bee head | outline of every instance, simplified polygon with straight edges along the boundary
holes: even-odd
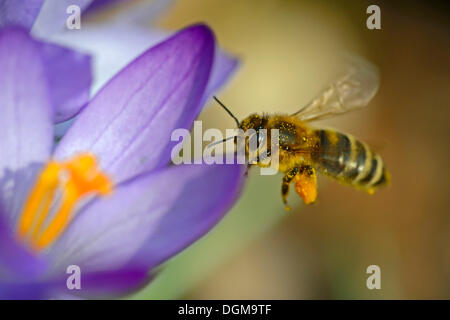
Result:
[[[252,114],[246,118],[240,123],[239,128],[245,131],[250,130],[248,129],[253,129],[257,132],[265,127],[267,121],[268,120],[264,118],[257,114]]]
[[[263,117],[257,114],[253,114],[249,116],[240,122],[233,114],[217,97],[213,96],[216,101],[234,120],[237,125],[238,129],[240,129],[245,132],[251,129],[256,131],[256,134],[258,145],[261,143],[265,135],[260,134],[260,130],[265,128],[267,125],[267,117]],[[234,139],[236,144],[239,136],[229,137]],[[220,143],[224,142],[230,138],[227,138],[217,143]]]
[[[267,132],[263,132],[260,130],[267,129],[267,124],[268,120],[267,117],[261,116],[257,114],[252,114],[246,118],[240,123],[239,128],[240,129],[247,133],[248,133],[249,130],[254,130],[256,134],[256,139],[258,149],[264,142],[264,141],[267,137]]]

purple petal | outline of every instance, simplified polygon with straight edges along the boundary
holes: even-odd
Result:
[[[85,25],[82,29],[75,32],[68,31],[57,34],[52,37],[52,41],[66,45],[82,51],[91,53],[94,58],[93,64],[94,74],[94,82],[92,88],[93,95],[110,79],[120,70],[154,44],[163,40],[168,37],[168,32],[135,24],[135,21],[129,22],[122,19],[114,22],[101,25]],[[212,72],[203,102],[226,83],[238,66],[238,60],[234,57],[216,48],[216,52]]]
[[[203,25],[197,25],[183,30],[162,43],[150,49],[125,68],[106,85],[80,114],[61,141],[55,152],[56,159],[66,159],[80,152],[93,152],[98,158],[101,166],[117,183],[146,171],[167,165],[170,160],[171,147],[176,144],[170,141],[172,131],[176,128],[189,128],[201,109],[201,102],[210,75],[214,54],[214,38],[210,29]]]
[[[6,215],[0,210],[0,300],[9,299],[39,299],[44,297],[45,289],[48,287],[36,280],[47,270],[47,266],[44,260],[38,258],[24,247],[21,243],[18,242],[10,227],[6,221]]]
[[[93,25],[84,26],[81,30],[74,32],[69,31],[57,34],[51,40],[77,49],[86,52],[90,52],[94,56],[93,63],[94,81],[91,88],[93,93],[97,92],[104,84],[129,63],[152,45],[167,38],[167,32],[162,30],[145,28],[138,25],[125,23],[121,20],[116,23],[91,26]],[[205,95],[201,101],[206,101],[209,97],[223,87],[238,67],[239,64],[237,59],[222,50],[216,49],[213,70],[210,77]],[[57,126],[56,131],[57,138],[60,139],[67,131],[69,124],[65,122]]]
[[[25,1],[9,0],[0,0],[0,28],[11,26],[20,26],[26,29],[26,30],[30,30],[38,15],[44,0],[29,0]]]
[[[33,300],[44,299],[48,297],[46,295],[48,287],[44,284],[38,283],[26,283],[8,282],[4,282],[0,281],[0,300]]]
[[[149,48],[167,38],[167,34],[160,30],[143,28],[139,26],[124,24],[121,19],[116,22],[104,24],[86,25],[80,30],[73,32],[69,30],[64,32],[58,33],[51,37],[52,42],[58,43],[81,51],[90,53],[93,57],[93,67],[94,79],[91,91],[92,95],[96,94],[100,88],[104,86],[111,78]]]
[[[29,279],[29,280],[34,279],[46,270],[46,265],[44,261],[38,258],[25,248],[22,244],[18,242],[10,227],[7,223],[5,214],[0,211],[0,287],[6,286],[6,281],[14,282],[18,282]],[[2,295],[0,290],[0,296]]]
[[[66,12],[67,8],[72,5],[76,5],[80,7],[81,11],[88,7],[93,0],[46,0],[43,5],[39,14],[31,30],[34,35],[40,37],[46,37],[54,33],[62,30],[65,25],[66,21],[70,14]]]
[[[61,238],[49,252],[50,257],[56,270],[60,270],[69,264],[76,264],[86,270],[106,270],[126,266],[141,269],[148,269],[154,267],[183,249],[208,232],[223,216],[238,197],[244,180],[242,167],[238,165],[181,165],[137,177],[119,186],[110,198],[98,199],[78,214]]]
[[[98,298],[115,298],[134,292],[147,284],[151,279],[148,269],[143,269],[124,268],[116,270],[110,270],[99,272],[89,272],[85,273],[81,268],[81,290],[69,290],[66,283],[67,279],[67,274],[58,279],[53,279],[50,284],[45,284],[48,289],[50,286],[53,292],[52,298],[61,299]]]
[[[34,178],[37,169],[49,158],[53,142],[53,117],[44,68],[45,66],[40,54],[40,46],[23,30],[13,28],[0,31],[0,155],[0,201],[3,205],[3,209],[8,216],[8,223],[13,223],[16,215],[22,204],[23,198],[28,193],[28,189]]]
[[[55,112],[55,122],[57,123],[65,121],[71,118],[79,112],[89,99],[91,82],[91,59],[89,55],[83,54],[57,45],[46,43],[42,43],[41,48],[46,66],[46,72],[51,90],[50,95]]]
[[[114,297],[124,295],[132,292],[144,286],[150,281],[151,277],[149,274],[148,269],[120,269],[120,270],[97,272],[98,273],[89,273],[83,276],[83,289],[82,296],[86,291],[86,296],[90,297],[94,296],[109,297]]]

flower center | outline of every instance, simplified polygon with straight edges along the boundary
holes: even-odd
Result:
[[[67,227],[70,221],[72,212],[76,204],[82,199],[88,195],[93,195],[102,196],[111,192],[113,188],[112,182],[104,173],[99,170],[96,159],[92,154],[85,153],[76,156],[66,162],[60,162],[50,161],[39,175],[34,187],[31,191],[25,204],[17,227],[17,234],[23,241],[28,241],[33,249],[38,252],[50,246],[62,233]]]

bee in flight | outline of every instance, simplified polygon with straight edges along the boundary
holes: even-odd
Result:
[[[289,115],[277,114],[273,115],[263,114],[252,114],[240,122],[223,103],[214,97],[217,101],[237,123],[238,128],[244,131],[252,129],[259,135],[261,129],[265,129],[267,154],[271,155],[270,136],[271,129],[279,129],[278,144],[279,170],[284,173],[281,189],[282,199],[288,211],[287,198],[291,183],[295,183],[295,189],[306,204],[314,203],[317,198],[317,184],[316,171],[342,183],[372,194],[375,190],[388,184],[390,179],[389,174],[380,156],[368,147],[369,146],[350,135],[329,129],[314,128],[310,126],[309,122],[345,113],[366,106],[378,90],[379,80],[376,68],[368,62],[358,57],[351,57],[347,64],[347,70],[333,81],[309,103],[293,114]],[[256,164],[262,167],[267,165],[256,158]],[[248,159],[248,146],[245,153]],[[263,135],[257,138],[259,142]],[[253,162],[248,163],[249,168]]]

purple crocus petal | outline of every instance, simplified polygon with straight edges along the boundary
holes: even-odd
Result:
[[[62,44],[69,45],[79,50],[90,52],[95,58],[93,62],[94,81],[92,87],[92,93],[96,93],[101,87],[119,71],[147,49],[158,42],[167,38],[167,32],[162,30],[142,28],[141,26],[120,23],[114,24],[84,26],[83,29],[76,32],[65,32],[55,35],[52,40]],[[222,50],[216,49],[215,57],[212,71],[205,94],[202,101],[206,101],[213,94],[223,87],[238,68],[239,64],[238,59],[227,53]],[[55,129],[55,137],[60,140],[73,122],[73,118],[68,122],[64,122],[57,125]],[[70,88],[74,88],[71,86],[65,86]]]
[[[107,271],[88,273],[83,276],[83,292],[86,292],[86,296],[90,297],[94,296],[109,297],[114,297],[121,296],[139,289],[147,284],[151,279],[148,269],[120,269],[122,270]]]
[[[25,1],[9,0],[0,0],[0,28],[11,26],[20,26],[28,30],[30,30],[38,15],[44,0],[29,0]]]
[[[93,71],[94,77],[92,87],[91,96],[95,95],[111,78],[136,58],[151,47],[167,38],[167,33],[156,29],[150,29],[128,24],[124,24],[122,20],[118,20],[112,23],[102,24],[87,24],[75,32],[69,30],[58,33],[54,35],[50,38],[52,42],[76,49],[91,54],[93,58]]]
[[[50,38],[53,42],[62,44],[84,52],[90,53],[94,58],[93,64],[94,80],[92,87],[92,94],[94,94],[110,79],[119,71],[150,47],[155,44],[169,37],[169,31],[153,28],[149,28],[136,23],[141,17],[136,15],[144,15],[148,19],[149,12],[144,9],[140,12],[135,14],[131,13],[124,14],[114,21],[106,24],[84,25],[82,29],[75,32],[70,31],[70,30],[56,34]],[[209,96],[224,85],[238,66],[238,60],[234,57],[216,48],[213,70],[208,85],[207,96]]]
[[[101,166],[117,183],[146,171],[167,165],[170,160],[171,147],[176,143],[169,141],[174,128],[189,128],[201,109],[201,100],[204,94],[211,70],[214,54],[214,37],[210,29],[203,25],[196,25],[185,29],[162,43],[148,50],[118,74],[104,87],[81,113],[61,141],[55,151],[55,158],[66,159],[80,152],[91,152],[97,156]]]
[[[48,92],[45,70],[45,65],[41,57],[39,44],[30,38],[26,31],[15,28],[10,28],[0,31],[0,133],[2,138],[0,142],[0,201],[3,205],[3,209],[8,215],[7,222],[13,225],[15,217],[20,208],[37,171],[43,163],[47,161],[51,152],[53,141],[53,113]]]
[[[222,217],[238,197],[244,180],[242,166],[238,165],[220,165],[187,165],[175,166],[140,176],[121,184],[109,198],[98,199],[78,214],[66,231],[48,254],[56,273],[70,264],[75,264],[90,272],[106,270],[119,267],[146,269],[152,268],[188,246],[209,231]]]
[[[91,82],[91,56],[77,52],[61,46],[47,43],[41,43],[41,49],[46,67],[46,72],[50,88],[51,88],[50,94],[51,100],[55,110],[54,119],[56,123],[62,122],[71,118],[79,112],[89,99]]]
[[[0,279],[0,300],[35,300],[44,299],[48,297],[46,295],[48,287],[44,284],[36,283],[32,283],[2,282]]]
[[[32,279],[43,273],[46,268],[46,264],[43,260],[39,259],[31,252],[25,248],[22,244],[18,242],[16,237],[13,233],[10,226],[7,224],[4,212],[0,211],[0,297],[2,294],[2,283],[6,286],[5,281],[22,281],[22,279]]]
[[[80,7],[81,11],[88,7],[93,0],[46,0],[43,5],[37,18],[31,30],[33,35],[39,37],[46,37],[52,34],[61,30],[65,25],[67,19],[70,15],[66,11],[68,7],[72,5],[76,5]]]
[[[110,270],[99,272],[85,272],[81,269],[81,290],[69,290],[67,287],[67,275],[65,275],[56,280],[54,278],[51,282],[51,285],[47,282],[46,287],[52,290],[51,298],[62,299],[108,298],[116,298],[128,294],[141,288],[147,284],[153,278],[147,269],[123,268],[116,270]]]

